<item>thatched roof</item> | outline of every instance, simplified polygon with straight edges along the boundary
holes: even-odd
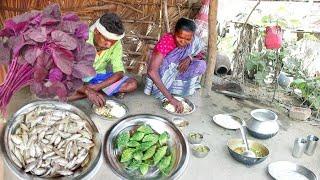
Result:
[[[116,12],[122,19],[125,25],[126,31],[126,36],[123,41],[125,52],[124,60],[128,70],[140,74],[144,70],[148,49],[155,43],[158,38],[165,30],[163,16],[163,0],[53,0],[49,1],[45,0],[0,0],[0,24],[2,24],[6,19],[31,10],[40,10],[47,6],[50,3],[58,3],[63,11],[74,11],[79,15],[81,19],[91,24],[96,19],[106,12]],[[193,4],[198,0],[167,0],[168,6],[168,15],[171,28],[181,16],[193,17],[199,9],[199,4]]]

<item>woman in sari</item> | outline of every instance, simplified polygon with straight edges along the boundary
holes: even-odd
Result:
[[[175,108],[177,112],[183,112],[183,106],[181,102],[175,99],[173,95],[186,96],[194,94],[195,90],[200,88],[199,77],[205,72],[206,66],[206,62],[197,56],[202,49],[202,44],[199,38],[194,35],[196,28],[194,21],[184,18],[180,18],[176,24],[174,33],[168,33],[162,36],[158,43],[156,45],[149,63],[148,72],[148,76],[146,80],[145,94],[152,95],[160,99],[166,98]]]

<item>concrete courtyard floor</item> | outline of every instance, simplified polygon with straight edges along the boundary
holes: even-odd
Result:
[[[227,179],[233,180],[236,179],[250,179],[265,180],[272,179],[267,172],[267,166],[269,163],[282,160],[295,162],[305,166],[314,172],[320,178],[320,144],[318,147],[315,154],[312,156],[303,155],[300,159],[293,158],[291,154],[294,141],[296,137],[305,137],[310,134],[320,137],[320,129],[303,122],[294,121],[289,119],[285,113],[278,112],[274,109],[269,107],[248,101],[237,101],[213,92],[206,93],[201,90],[189,98],[196,106],[196,111],[192,114],[184,117],[191,124],[182,130],[185,135],[192,131],[202,133],[204,136],[203,144],[208,145],[211,150],[209,154],[206,158],[201,159],[194,157],[191,153],[187,169],[180,178],[182,180]],[[280,132],[274,137],[267,140],[261,140],[248,136],[249,139],[255,140],[267,146],[270,151],[269,157],[263,162],[257,165],[248,167],[236,161],[230,156],[226,146],[228,139],[233,138],[240,138],[240,133],[237,131],[223,129],[212,122],[212,116],[223,113],[227,113],[236,115],[247,121],[250,117],[250,111],[257,108],[268,108],[274,110],[279,116]],[[127,105],[129,109],[129,114],[138,114],[145,113],[159,115],[171,119],[176,116],[167,113],[159,107],[160,103],[152,97],[144,95],[141,89],[133,94],[126,95],[124,99],[119,100]],[[101,155],[100,164],[96,168],[91,179],[119,179],[111,170],[105,162],[104,158]],[[10,105],[9,109],[10,115],[22,105],[33,99],[27,90],[16,95]],[[98,128],[102,138],[104,138],[106,132],[114,122],[94,118],[93,120],[96,124]],[[18,179],[8,168],[4,162],[4,174],[3,179],[8,180]],[[72,103],[89,113],[89,105],[87,101],[84,100]],[[4,126],[0,124],[0,129]]]

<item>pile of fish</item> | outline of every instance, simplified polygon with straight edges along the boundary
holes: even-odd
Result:
[[[93,136],[92,129],[88,122],[76,114],[68,111],[46,108],[39,106],[28,113],[17,116],[16,120],[20,122],[13,131],[9,137],[9,145],[10,155],[15,164],[26,172],[28,172],[41,177],[47,177],[68,176],[73,174],[77,168],[86,166],[90,160],[90,149],[94,147]]]

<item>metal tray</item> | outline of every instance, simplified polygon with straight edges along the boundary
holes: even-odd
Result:
[[[117,122],[110,128],[106,134],[103,148],[103,152],[107,163],[115,174],[119,176],[122,179],[177,179],[186,169],[189,157],[189,151],[188,144],[186,140],[181,131],[170,121],[162,117],[146,114],[139,115],[135,115],[129,116]],[[128,172],[119,161],[120,152],[118,152],[114,145],[118,134],[124,131],[132,130],[136,128],[142,124],[147,124],[159,134],[165,131],[169,133],[170,137],[169,146],[176,158],[173,169],[169,175],[170,176],[164,177],[159,170],[153,169],[150,170],[149,173],[142,177],[141,175]]]
[[[296,164],[292,162],[286,161],[279,161],[271,163],[268,166],[268,171],[271,176],[275,179],[281,179],[300,180],[318,180],[317,176],[310,170],[305,167],[301,165]]]
[[[221,127],[225,128],[226,129],[235,130],[240,128],[244,123],[244,121],[240,118],[239,117],[227,114],[218,114],[212,117],[212,121]]]
[[[164,102],[168,100],[166,99],[164,99],[161,104],[161,107],[166,111],[171,114],[181,116],[192,114],[195,110],[196,109],[195,106],[189,99],[177,96],[175,96],[173,97],[177,99],[177,100],[186,102],[191,108],[192,110],[190,112],[184,113],[179,113],[168,111],[168,110],[164,108]]]
[[[91,172],[95,167],[98,163],[101,152],[101,141],[100,136],[98,130],[93,121],[82,111],[78,108],[74,106],[69,104],[56,101],[36,101],[28,104],[19,109],[8,122],[5,128],[4,133],[1,138],[3,139],[1,146],[1,151],[2,149],[7,164],[9,168],[18,178],[26,180],[27,179],[44,179],[42,178],[25,172],[20,168],[13,163],[13,161],[8,153],[9,151],[8,143],[9,141],[9,135],[16,129],[17,125],[19,125],[21,120],[16,119],[19,115],[28,113],[29,112],[40,106],[44,107],[57,109],[67,111],[69,111],[78,115],[82,118],[86,120],[92,129],[93,133],[93,140],[95,144],[89,155],[91,160],[88,165],[82,168],[78,168],[73,175],[64,177],[50,178],[51,179],[60,179],[64,180],[71,179],[81,179],[92,175]]]
[[[129,114],[129,110],[128,108],[125,104],[118,102],[119,101],[108,99],[110,100],[106,100],[106,103],[111,102],[109,103],[114,103],[124,108],[126,112],[124,116],[120,117],[121,118],[113,117],[109,118],[101,115],[99,115],[95,112],[95,108],[96,108],[98,107],[93,104],[91,110],[94,115],[99,117],[99,118],[108,120],[112,121],[120,119],[126,116],[127,116],[128,112]]]

